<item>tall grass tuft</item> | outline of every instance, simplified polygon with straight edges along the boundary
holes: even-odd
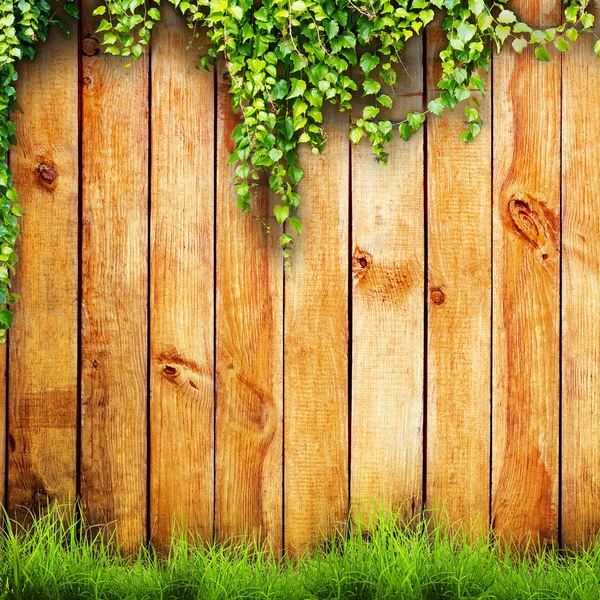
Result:
[[[400,600],[476,599],[555,599],[600,600],[600,544],[579,553],[568,553],[549,549],[518,555],[490,540],[446,533],[451,530],[424,524],[402,525],[391,516],[367,531],[357,524],[352,525],[346,535],[340,535],[299,558],[287,557],[280,558],[250,542],[241,542],[210,546],[175,537],[169,556],[161,555],[150,548],[141,548],[136,556],[123,557],[114,539],[101,530],[92,536],[76,518],[64,518],[64,511],[51,510],[48,515],[36,519],[28,530],[11,522],[0,538],[0,598],[24,600],[67,599],[162,600],[313,599]]]

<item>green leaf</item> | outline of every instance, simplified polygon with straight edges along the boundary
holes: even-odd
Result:
[[[372,54],[367,52],[368,53],[363,54],[360,60],[360,66],[367,77],[372,70],[379,64],[380,60],[378,56]]]
[[[358,127],[355,127],[350,130],[350,139],[352,143],[357,144],[359,143],[363,136],[364,132],[362,128]]]
[[[502,10],[498,16],[497,21],[504,24],[508,24],[513,23],[517,21],[517,19],[515,15],[512,11],[508,10]]]
[[[13,318],[14,316],[11,310],[5,308],[0,310],[0,323],[7,329],[11,327],[13,323]]]
[[[555,40],[554,44],[557,49],[561,52],[565,52],[569,50],[569,45],[567,41],[564,38],[560,37]]]
[[[323,24],[326,32],[329,39],[336,37],[339,31],[339,24],[334,20],[326,20]]]
[[[425,120],[425,116],[421,113],[416,111],[408,113],[407,118],[409,124],[412,129],[416,132],[421,126]]]
[[[302,223],[296,218],[291,216],[288,220],[288,222],[293,229],[295,230],[298,235],[302,235],[301,234],[303,227]]]
[[[276,205],[274,208],[274,214],[279,224],[281,225],[285,222],[289,215],[289,206],[285,205]]]
[[[596,55],[600,57],[600,40],[596,41],[593,48]]]
[[[409,140],[411,139],[412,135],[412,131],[410,125],[406,122],[402,122],[399,127],[399,130],[401,137],[408,141]]]
[[[428,105],[428,109],[434,114],[437,116],[441,116],[443,112],[444,108],[444,106],[442,102],[438,97],[437,99],[430,101]]]
[[[537,59],[543,62],[548,62],[551,60],[549,55],[544,45],[540,45],[535,48],[534,52]]]
[[[101,5],[97,7],[92,13],[93,16],[100,16],[106,13],[106,7],[105,5]]]
[[[523,38],[515,38],[512,43],[512,47],[517,53],[522,54],[522,53],[524,49],[528,44],[527,40]]]
[[[156,8],[150,8],[148,11],[148,15],[151,19],[155,21],[159,21],[161,20],[161,16],[159,10]]]
[[[364,107],[363,112],[363,117],[365,120],[374,118],[379,114],[380,110],[379,108],[369,105]]]
[[[303,95],[306,89],[306,83],[303,79],[298,79],[292,78],[292,89],[287,98],[290,99]]]
[[[273,87],[271,91],[271,95],[274,100],[279,100],[285,98],[289,91],[288,81],[284,79],[280,79]]]

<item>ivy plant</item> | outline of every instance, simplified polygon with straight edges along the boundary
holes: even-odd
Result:
[[[460,136],[465,143],[475,140],[482,126],[478,103],[485,90],[484,73],[488,71],[493,50],[500,51],[508,43],[518,54],[530,47],[539,61],[550,61],[550,46],[564,53],[580,35],[593,29],[594,19],[589,0],[564,0],[564,18],[560,25],[538,30],[519,19],[507,0],[255,0],[168,0],[184,17],[196,37],[200,27],[207,31],[208,45],[199,60],[201,67],[208,70],[221,55],[229,77],[232,104],[242,120],[232,133],[236,145],[229,162],[235,165],[235,187],[241,211],[251,211],[253,186],[257,186],[261,170],[267,174],[270,187],[280,198],[273,215],[280,225],[289,225],[280,236],[286,267],[290,266],[290,254],[294,239],[292,229],[300,235],[303,225],[295,215],[301,200],[297,188],[304,174],[298,160],[298,145],[308,144],[315,155],[321,152],[326,142],[323,126],[323,106],[329,103],[348,113],[356,96],[364,97],[362,114],[350,122],[350,140],[356,144],[366,137],[379,163],[387,162],[386,147],[396,132],[407,141],[420,129],[430,113],[438,116],[463,104],[466,125]],[[16,61],[34,55],[34,43],[46,39],[49,26],[63,23],[46,0],[0,0],[0,262],[0,341],[4,341],[13,318],[9,306],[19,298],[8,290],[16,261],[15,244],[21,212],[6,156],[16,130],[8,115],[15,100]],[[448,42],[439,55],[442,67],[438,96],[420,111],[409,112],[401,122],[392,122],[384,113],[394,105],[389,90],[395,86],[405,43],[422,33],[438,13]],[[106,0],[93,12],[99,19],[98,32],[105,53],[138,59],[149,42],[152,28],[161,20],[160,0]],[[66,0],[60,10],[77,17],[74,0]],[[593,48],[600,56],[600,40]]]

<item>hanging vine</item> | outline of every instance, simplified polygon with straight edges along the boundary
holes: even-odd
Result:
[[[461,135],[462,142],[473,142],[482,128],[479,105],[493,49],[499,51],[508,43],[520,54],[530,45],[537,59],[549,62],[551,46],[564,53],[582,32],[593,31],[594,20],[589,0],[565,0],[563,24],[538,30],[519,20],[506,0],[317,0],[169,0],[185,18],[197,38],[199,28],[206,28],[209,47],[200,58],[201,67],[208,70],[221,54],[231,79],[230,89],[233,107],[242,117],[233,133],[236,148],[229,159],[235,168],[235,187],[241,211],[251,210],[252,187],[257,185],[260,171],[268,173],[269,186],[281,198],[273,213],[278,223],[301,233],[302,225],[295,214],[301,200],[297,190],[304,173],[298,162],[298,145],[307,143],[317,155],[326,143],[323,127],[323,106],[328,102],[349,113],[355,95],[368,98],[360,117],[350,121],[350,140],[356,144],[367,137],[380,164],[387,163],[386,146],[393,138],[395,128],[406,141],[420,129],[429,114],[437,115],[464,103],[465,127]],[[15,101],[16,62],[25,57],[33,58],[35,42],[46,39],[49,26],[63,23],[46,0],[0,0],[0,262],[0,341],[4,341],[13,316],[9,306],[19,299],[8,291],[17,258],[15,247],[21,210],[7,161],[8,152],[16,130],[8,115]],[[440,94],[422,111],[410,112],[402,122],[391,122],[381,110],[392,108],[393,100],[388,90],[394,87],[405,42],[422,33],[438,11],[449,43],[440,53],[443,74],[438,83]],[[149,41],[152,28],[161,18],[158,0],[106,0],[93,13],[101,18],[98,28],[105,53],[138,58]],[[287,267],[294,239],[289,230],[281,234],[280,240]],[[72,0],[67,0],[60,10],[77,17],[77,9]],[[596,41],[594,51],[600,56],[600,41]]]

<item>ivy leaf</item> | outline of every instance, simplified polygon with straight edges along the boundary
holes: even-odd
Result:
[[[561,52],[565,52],[569,50],[569,45],[567,41],[564,38],[560,37],[561,38],[557,38],[554,42],[555,47]]]
[[[475,16],[479,16],[483,11],[485,6],[483,0],[469,0],[469,9]]]
[[[326,20],[323,24],[326,32],[329,39],[336,37],[339,31],[339,24],[334,20]]]
[[[410,126],[415,132],[419,129],[425,120],[425,116],[419,112],[411,112],[407,114],[407,119]]]
[[[512,43],[512,47],[518,54],[522,54],[522,53],[524,49],[528,44],[527,40],[523,38],[515,38]]]
[[[292,89],[287,98],[290,99],[303,95],[306,89],[306,82],[301,79],[292,78]]]
[[[399,126],[399,130],[401,137],[407,141],[411,139],[412,135],[412,131],[410,125],[406,122],[402,122]]]
[[[380,60],[378,56],[372,54],[367,52],[360,58],[360,65],[366,77],[368,77],[369,73],[379,64]]]
[[[289,217],[288,222],[293,229],[295,230],[298,235],[301,235],[303,227],[303,225],[298,219],[294,217]]]
[[[278,100],[285,98],[289,91],[289,87],[287,79],[280,79],[273,87],[271,91],[271,96],[272,94],[273,99]]]
[[[355,127],[350,130],[350,139],[353,144],[358,144],[362,138],[364,133],[363,129],[360,127]]]
[[[534,52],[537,59],[543,62],[550,62],[550,57],[544,45],[540,45],[535,48]]]
[[[363,117],[365,120],[374,118],[379,114],[380,110],[379,108],[372,106],[369,105],[364,107],[363,112]]]
[[[5,329],[9,329],[12,325],[14,316],[11,310],[5,308],[5,309],[0,310],[0,323]]]
[[[289,215],[289,206],[285,205],[276,205],[274,208],[274,214],[279,224],[281,225],[285,222]]]
[[[508,24],[513,23],[517,21],[517,19],[515,15],[512,11],[508,10],[502,10],[498,16],[497,21],[503,24]]]
[[[372,79],[366,79],[363,84],[364,95],[370,95],[377,94],[381,88],[381,83],[377,82]]]
[[[383,94],[382,94],[377,97],[377,101],[383,106],[386,108],[391,109],[392,107],[392,100],[389,95]]]
[[[596,41],[593,48],[595,53],[599,58],[600,56],[600,40],[599,40],[597,41]]]
[[[438,97],[437,99],[430,101],[428,105],[428,109],[434,114],[437,116],[441,116],[443,112],[444,108],[444,106],[442,102]]]

